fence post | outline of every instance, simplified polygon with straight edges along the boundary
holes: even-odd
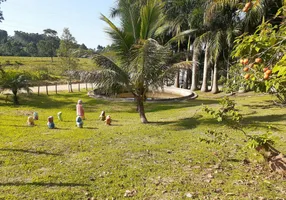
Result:
[[[78,90],[80,93],[80,81],[78,84]]]
[[[38,95],[39,97],[40,90],[40,86],[38,84]]]
[[[46,82],[46,94],[49,95],[48,92],[48,84]]]
[[[55,84],[55,88],[56,94],[58,94],[57,91],[57,81]]]
[[[87,87],[87,82],[85,83],[86,91],[88,90]]]
[[[67,87],[69,93],[70,91],[70,87],[69,82],[67,82]]]

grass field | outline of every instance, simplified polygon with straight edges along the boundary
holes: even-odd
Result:
[[[271,199],[286,199],[286,181],[280,176],[269,171],[262,158],[255,150],[243,148],[235,152],[236,147],[246,145],[240,133],[220,124],[214,119],[201,111],[202,104],[212,107],[218,107],[218,101],[222,94],[207,96],[200,95],[196,100],[180,102],[152,103],[146,103],[146,115],[150,123],[146,125],[140,123],[139,116],[135,110],[135,104],[128,102],[109,102],[87,97],[85,93],[64,93],[50,96],[41,95],[21,96],[19,107],[3,101],[5,97],[0,97],[0,199],[125,199],[128,195],[125,190],[131,190],[130,199]],[[264,133],[269,125],[273,126],[273,132],[277,142],[275,147],[285,153],[286,149],[286,114],[285,110],[273,105],[270,96],[247,93],[233,98],[236,102],[239,110],[244,116],[243,124],[247,132],[258,133]],[[230,139],[229,145],[222,150],[220,146],[204,144],[198,141],[205,131],[210,129],[229,133]],[[75,106],[78,99],[83,99],[86,116],[83,130],[75,127]],[[102,109],[113,118],[112,126],[107,126],[97,119]],[[40,115],[35,127],[26,126],[27,115],[31,115],[36,110]],[[49,115],[54,116],[57,129],[47,129],[46,120]],[[64,121],[58,121],[55,114],[62,110]],[[250,163],[244,162],[247,157]],[[222,155],[227,157],[221,161]]]
[[[56,57],[53,58],[54,62],[51,62],[51,58],[47,57],[26,57],[6,56],[0,56],[0,64],[6,66],[6,68],[12,67],[20,69],[31,70],[31,71],[36,70],[50,70],[51,72],[58,73],[59,69],[61,66],[60,58]],[[97,67],[96,66],[91,59],[87,58],[79,58],[79,65],[78,69],[85,70],[89,70],[94,69]]]

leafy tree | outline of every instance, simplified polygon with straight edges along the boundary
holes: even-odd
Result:
[[[254,89],[256,91],[274,93],[278,99],[281,104],[286,104],[286,45],[285,41],[286,33],[286,25],[284,20],[279,26],[275,26],[270,23],[270,21],[266,21],[261,24],[253,35],[245,34],[237,38],[235,48],[232,55],[235,58],[241,59],[239,63],[233,67],[240,67],[241,73],[245,78],[245,84],[248,84],[250,88]],[[285,6],[277,13],[277,17],[282,17],[279,15],[285,11]]]
[[[31,55],[32,56],[37,56],[38,55],[38,51],[37,47],[35,43],[31,42],[32,43],[27,44],[25,48],[27,53]]]
[[[164,24],[163,5],[161,1],[157,0],[150,0],[143,6],[138,6],[139,3],[128,1],[121,2],[125,5],[120,8],[120,16],[122,27],[119,28],[115,25],[106,17],[102,15],[101,19],[109,25],[107,32],[113,40],[113,48],[116,54],[115,58],[111,58],[103,55],[104,54],[97,54],[94,59],[97,64],[103,68],[100,74],[100,78],[96,79],[100,86],[111,88],[118,85],[124,88],[133,94],[137,104],[137,108],[142,123],[149,123],[145,115],[144,102],[148,89],[154,89],[163,85],[163,79],[167,74],[168,70],[166,63],[171,52],[166,47],[162,46],[155,40],[155,32]]]
[[[3,19],[4,20],[2,11],[0,9],[0,23]],[[1,6],[1,3],[7,1],[5,0],[0,0],[0,4]],[[1,8],[2,7],[0,7],[0,8]]]
[[[0,83],[0,89],[3,90],[8,89],[12,91],[13,95],[13,100],[14,104],[19,104],[18,96],[17,95],[19,91],[23,89],[24,90],[29,91],[29,85],[30,85],[29,81],[31,78],[31,77],[28,73],[24,72],[14,71],[10,70],[12,71],[5,71],[4,73],[0,73],[0,78],[1,76]]]
[[[57,36],[57,31],[50,29],[46,29],[44,30],[45,40],[45,50],[47,53],[50,58],[51,56],[51,60],[53,63],[53,57],[56,56],[56,51],[59,47],[60,41],[58,37]],[[42,44],[41,47],[43,47]]]
[[[77,47],[75,38],[73,37],[68,28],[64,28],[63,33],[61,37],[60,46],[58,50],[58,56],[60,57],[62,66],[64,72],[68,71],[70,90],[70,92],[74,92],[72,90],[71,83],[72,85],[72,76],[69,72],[76,69],[78,65],[78,60],[76,57],[76,49]]]
[[[7,31],[3,30],[0,30],[0,44],[2,44],[6,42],[7,42],[8,36]]]

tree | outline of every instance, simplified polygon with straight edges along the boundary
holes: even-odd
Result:
[[[38,55],[38,51],[37,47],[35,43],[31,42],[32,43],[27,44],[25,50],[26,48],[26,52],[31,56],[37,56]]]
[[[69,79],[69,83],[68,81],[70,87],[69,91],[72,92],[72,86],[71,88],[72,80],[71,71],[76,69],[78,65],[78,60],[76,57],[76,49],[77,47],[75,38],[73,37],[68,28],[64,28],[63,33],[61,37],[60,46],[58,50],[58,56],[60,57],[62,66],[63,66],[63,70],[68,72]]]
[[[0,9],[0,23],[3,19],[4,20],[2,11]],[[5,0],[0,0],[0,4],[1,6],[1,3],[7,1]],[[0,8],[1,8],[2,7],[0,7]]]
[[[0,89],[3,90],[7,89],[11,90],[14,96],[13,95],[13,100],[14,104],[19,104],[18,96],[17,95],[19,90],[26,90],[28,93],[29,89],[29,81],[31,78],[31,77],[28,73],[16,71],[12,71],[5,71],[4,73],[0,73],[0,78],[1,76],[0,83]]]
[[[196,83],[197,84],[196,76],[197,72],[198,57],[199,51],[194,44],[196,36],[200,32],[203,21],[204,0],[170,0],[166,2],[166,7],[167,11],[166,12],[170,22],[166,27],[167,29],[172,31],[172,36],[178,36],[177,45],[179,51],[185,51],[186,56],[185,57],[186,62],[182,62],[182,66],[188,64],[189,66],[185,71],[185,78],[183,87],[188,89],[188,81],[190,74],[192,68],[192,85],[191,87],[193,91],[197,89]],[[193,57],[192,64],[190,64],[189,59],[191,56],[191,45],[193,52]]]
[[[150,0],[143,6],[138,6],[137,2],[124,1],[125,5],[120,8],[120,17],[122,28],[119,28],[115,25],[106,17],[102,15],[101,19],[109,25],[107,32],[113,40],[113,48],[117,56],[113,59],[102,54],[96,54],[94,59],[98,66],[103,68],[97,80],[99,85],[111,88],[118,85],[122,87],[126,90],[132,93],[137,103],[137,109],[142,123],[149,123],[145,115],[144,102],[148,89],[155,89],[163,86],[163,79],[168,73],[168,68],[166,63],[170,54],[169,48],[160,45],[155,39],[154,41],[156,31],[164,24],[163,5],[161,1],[157,0]]]
[[[3,43],[7,42],[8,36],[7,31],[3,30],[0,29],[0,44],[5,44]]]
[[[252,89],[259,92],[268,92],[274,94],[277,98],[280,103],[286,105],[286,46],[285,42],[286,34],[286,25],[284,20],[278,27],[272,25],[270,20],[261,24],[253,35],[243,35],[237,38],[235,48],[232,54],[234,58],[240,58],[241,62],[232,67],[240,67],[240,72],[245,78],[244,83],[248,85]],[[285,6],[277,13],[277,17],[284,17],[280,15],[285,10]]]
[[[57,31],[50,29],[45,29],[44,32],[45,37],[46,35],[45,42],[46,40],[45,48],[47,53],[50,58],[51,56],[51,60],[53,63],[53,57],[56,56],[56,51],[59,47],[60,41],[58,37],[57,36]]]

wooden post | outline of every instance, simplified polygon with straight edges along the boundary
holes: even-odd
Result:
[[[49,95],[48,92],[48,84],[46,82],[46,94]]]
[[[58,94],[57,91],[57,81],[55,84],[55,90],[56,94]]]
[[[39,97],[40,90],[40,86],[38,84],[38,95]]]
[[[78,90],[80,93],[80,81],[78,84]]]

